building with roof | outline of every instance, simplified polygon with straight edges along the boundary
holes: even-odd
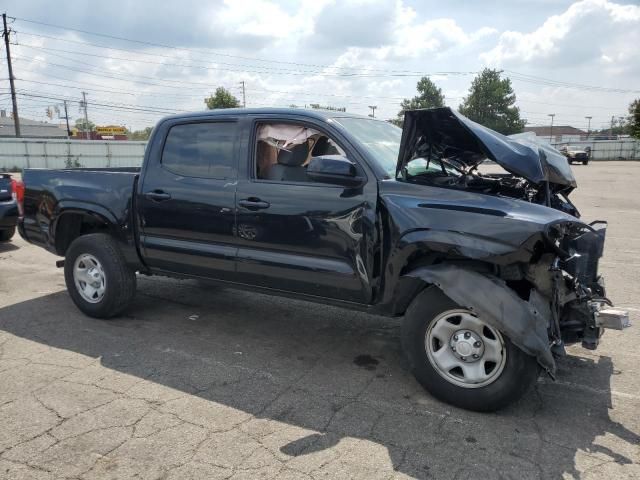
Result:
[[[61,128],[56,124],[49,123],[32,120],[20,117],[20,121],[21,137],[28,137],[51,138],[67,138],[67,133],[65,129]],[[11,137],[15,137],[15,132],[14,121],[12,117],[7,115],[5,109],[0,112],[0,138]]]
[[[549,139],[552,134],[553,136],[550,143],[567,142],[576,141],[586,139],[587,135],[587,132],[571,126],[565,125],[554,125],[553,127],[549,126],[527,126],[524,128],[524,132],[534,132],[536,136]]]

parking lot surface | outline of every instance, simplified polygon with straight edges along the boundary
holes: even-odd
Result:
[[[559,361],[558,381],[542,378],[522,401],[496,414],[471,413],[442,404],[424,391],[407,371],[399,348],[399,321],[330,307],[163,278],[139,278],[137,300],[123,317],[104,322],[83,316],[66,295],[62,271],[54,267],[55,257],[18,239],[0,246],[0,479],[80,479],[237,479],[408,478],[473,479],[640,478],[640,273],[640,198],[637,187],[640,162],[605,162],[573,166],[580,188],[571,196],[587,220],[609,219],[605,256],[601,264],[610,298],[620,307],[629,309],[635,326],[623,332],[607,331],[598,350],[589,352],[578,346],[569,347],[569,356]]]

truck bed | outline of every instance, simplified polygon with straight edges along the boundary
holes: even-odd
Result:
[[[62,214],[76,209],[89,211],[105,218],[125,231],[130,227],[131,204],[140,168],[122,168],[38,169],[26,169],[23,173],[23,179],[27,187],[25,192],[24,207],[25,215],[21,233],[28,241],[42,246],[55,253],[55,246],[52,239],[52,230],[55,226],[57,218]]]

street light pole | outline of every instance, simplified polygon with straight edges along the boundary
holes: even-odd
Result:
[[[550,133],[549,138],[549,142],[551,143],[552,141],[553,133],[553,123],[555,115],[555,113],[547,115],[551,117]]]
[[[375,111],[377,107],[376,105],[370,105],[369,107],[372,111],[373,112],[369,115],[373,118],[375,118]]]
[[[590,134],[590,125],[592,117],[593,116],[587,116],[584,118],[588,120],[588,124],[587,139],[589,138]]]

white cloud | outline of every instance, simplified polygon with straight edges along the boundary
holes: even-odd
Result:
[[[619,36],[627,36],[640,29],[640,6],[622,5],[605,0],[583,0],[573,4],[562,14],[550,16],[540,27],[528,33],[516,31],[507,31],[501,34],[497,45],[489,51],[482,54],[481,58],[486,64],[498,66],[510,63],[524,63],[545,60],[570,64],[575,64],[605,56],[609,57],[607,50],[608,45]],[[628,43],[629,49],[637,50],[637,44]]]
[[[457,46],[466,46],[483,37],[497,33],[496,29],[489,27],[484,27],[472,32],[466,32],[453,18],[441,18],[431,19],[421,22],[417,21],[417,12],[410,7],[403,6],[402,2],[397,2],[396,22],[394,40],[394,44],[389,48],[389,53],[398,57],[411,57],[415,58],[428,53],[436,52],[440,53]]]
[[[294,10],[285,8],[274,1],[266,0],[249,0],[243,1],[225,0],[223,8],[212,8],[209,12],[212,30],[220,29],[231,34],[242,34],[261,37],[270,37],[276,39],[282,39],[287,38],[291,40],[297,37],[314,32],[309,27],[313,25],[313,18],[332,0],[307,0],[300,2],[298,8]]]
[[[21,91],[52,98],[20,96],[20,108],[34,118],[44,118],[44,108],[57,98],[79,99],[81,90],[89,91],[90,118],[98,123],[125,122],[136,129],[152,124],[162,113],[102,108],[96,103],[115,103],[178,110],[202,110],[204,96],[221,85],[241,97],[240,81],[246,82],[248,106],[320,103],[346,107],[351,112],[368,114],[368,105],[377,104],[376,117],[395,117],[402,98],[413,97],[418,76],[429,73],[447,95],[447,103],[456,107],[467,92],[474,74],[432,75],[436,72],[481,70],[483,62],[515,69],[525,74],[569,82],[636,90],[640,64],[640,7],[603,0],[578,1],[568,7],[553,1],[494,4],[426,2],[403,0],[283,0],[211,1],[181,0],[179,6],[168,7],[149,0],[137,0],[123,18],[100,5],[90,6],[77,0],[56,8],[44,0],[17,3],[13,16],[45,21],[51,14],[64,14],[68,26],[178,47],[182,49],[153,48],[129,42],[110,42],[89,35],[46,29],[16,21],[19,44],[11,49],[18,58],[13,66]],[[635,95],[549,87],[514,79],[514,86],[524,114],[533,121],[547,121],[547,113],[556,112],[556,121],[583,126],[585,115],[593,115],[594,124],[605,122],[613,115],[622,114]],[[28,31],[134,50],[125,52],[27,36]],[[114,57],[110,59],[29,47],[45,47]],[[11,109],[9,96],[0,99],[0,107]],[[352,72],[370,76],[319,75]],[[77,116],[77,103],[71,102],[71,115]]]

